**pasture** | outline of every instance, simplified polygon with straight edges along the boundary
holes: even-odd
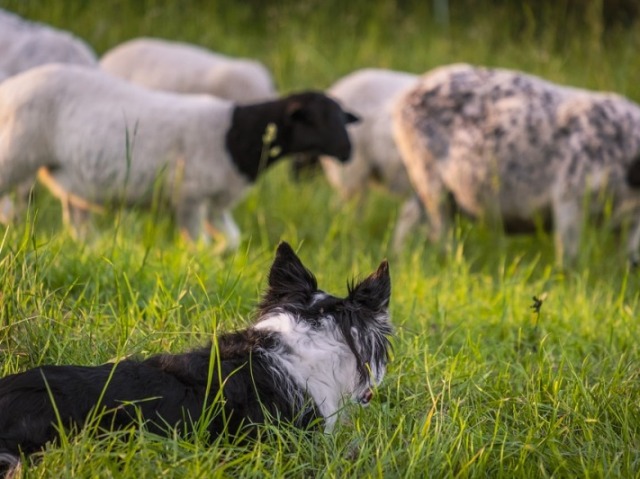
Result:
[[[218,256],[208,246],[186,244],[174,233],[168,211],[118,209],[96,219],[89,241],[78,243],[62,228],[59,203],[40,188],[26,218],[0,230],[0,377],[42,364],[97,364],[126,357],[183,350],[209,342],[213,334],[249,324],[278,241],[287,240],[318,278],[318,284],[337,296],[346,294],[346,279],[370,273],[384,257],[389,258],[392,281],[391,315],[396,329],[393,357],[386,377],[368,408],[348,407],[348,418],[332,435],[308,434],[289,428],[262,428],[260,442],[236,445],[224,436],[207,446],[202,436],[161,438],[139,430],[98,436],[91,427],[62,441],[26,466],[22,477],[210,478],[220,477],[637,477],[640,465],[640,271],[625,263],[626,226],[616,232],[606,223],[587,226],[576,267],[564,270],[555,267],[552,237],[545,233],[510,237],[479,223],[457,218],[444,252],[426,243],[424,230],[412,235],[403,253],[395,257],[389,246],[400,200],[374,189],[364,205],[340,201],[321,174],[297,184],[291,180],[286,160],[265,174],[233,213],[244,236],[238,252]],[[99,54],[130,37],[148,35],[196,43],[227,54],[259,58],[273,71],[280,92],[324,88],[354,69],[372,66],[420,73],[438,65],[461,61],[523,70],[562,83],[585,88],[616,91],[640,103],[640,25],[605,24],[595,0],[578,12],[571,2],[547,2],[549,7],[514,6],[509,2],[468,2],[452,10],[449,24],[436,23],[430,2],[309,1],[305,2],[175,2],[158,0],[93,2],[0,0],[0,7],[72,32],[86,40]]]

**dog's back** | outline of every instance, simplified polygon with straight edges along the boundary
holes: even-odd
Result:
[[[140,417],[149,431],[161,434],[173,426],[181,432],[190,432],[203,414],[208,414],[208,432],[214,438],[225,429],[233,434],[249,423],[263,423],[270,414],[307,426],[316,416],[312,413],[296,418],[296,405],[282,396],[280,378],[274,377],[269,362],[257,348],[269,344],[268,332],[252,331],[253,342],[247,341],[247,331],[220,336],[217,349],[205,348],[178,355],[161,354],[140,362],[129,360],[92,367],[78,366],[44,366],[0,379],[0,453],[17,457],[35,452],[57,436],[56,428],[62,425],[65,429],[82,427],[88,422],[103,429],[122,429],[136,423]]]

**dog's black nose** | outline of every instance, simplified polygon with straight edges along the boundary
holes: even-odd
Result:
[[[370,402],[373,397],[373,392],[370,388],[366,388],[368,389],[360,396],[360,401],[359,399],[360,404],[365,405],[366,405]]]

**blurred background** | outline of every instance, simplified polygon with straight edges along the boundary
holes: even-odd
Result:
[[[561,82],[601,89],[614,89],[636,98],[640,97],[640,63],[639,2],[635,0],[548,0],[515,2],[510,0],[285,0],[273,1],[251,0],[236,1],[208,0],[179,1],[161,0],[60,1],[38,0],[1,0],[0,6],[31,19],[69,30],[87,40],[99,54],[128,38],[142,35],[157,36],[196,43],[224,53],[255,57],[265,62],[273,71],[281,90],[286,91],[311,87],[322,88],[354,69],[371,66],[421,72],[437,65],[461,61],[522,69]]]
[[[360,68],[374,67],[421,73],[438,66],[458,62],[517,69],[544,77],[553,82],[598,90],[615,91],[640,102],[640,2],[633,0],[548,0],[515,2],[508,0],[284,0],[273,1],[251,0],[236,1],[208,0],[179,1],[165,0],[56,1],[46,0],[0,0],[0,6],[21,16],[71,32],[83,39],[100,55],[124,41],[138,36],[153,36],[197,44],[228,55],[259,59],[271,70],[280,94],[310,88],[325,89],[342,77]],[[373,253],[375,257],[387,254],[389,240],[401,199],[374,191],[363,209],[344,203],[320,174],[303,185],[291,183],[286,161],[263,178],[236,210],[235,215],[242,230],[267,250],[282,237],[315,245],[331,244],[347,253],[355,249]],[[60,231],[58,202],[44,200],[39,202],[38,231]],[[509,243],[516,251],[552,257],[551,239],[516,239]],[[144,216],[143,230],[155,231],[156,220]],[[480,241],[468,242],[475,246],[494,236],[489,231],[485,239],[480,230]],[[492,249],[479,247],[478,256],[492,255]],[[425,245],[423,234],[414,235],[414,244]],[[599,251],[602,245],[599,239],[593,246]]]

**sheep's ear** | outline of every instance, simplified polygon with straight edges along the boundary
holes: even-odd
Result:
[[[304,122],[308,120],[308,113],[305,108],[302,102],[298,101],[293,101],[287,105],[286,110],[287,117],[291,120],[294,121]]]
[[[390,301],[391,285],[388,262],[385,260],[380,265],[377,270],[364,280],[354,287],[350,288],[349,295],[349,300],[372,311],[383,311],[387,309]]]
[[[297,256],[289,244],[285,242],[281,242],[277,249],[275,258],[269,273],[268,284],[268,288],[265,299],[271,302],[282,300],[285,296],[292,295],[312,295],[317,289],[317,282],[314,276],[303,264]]]
[[[355,114],[347,111],[345,111],[346,119],[346,124],[359,123],[361,120],[361,118]]]

